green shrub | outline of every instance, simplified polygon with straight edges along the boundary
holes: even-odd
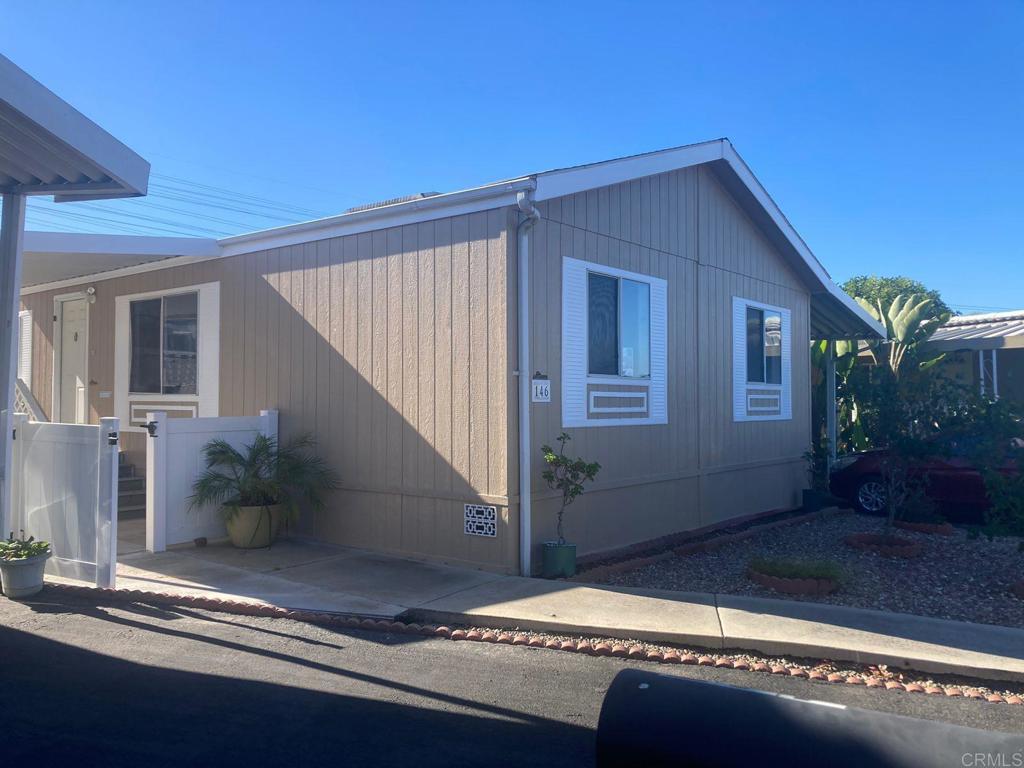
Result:
[[[0,559],[5,561],[25,559],[47,553],[50,549],[49,543],[45,541],[36,541],[34,537],[24,538],[24,531],[21,530],[22,538],[16,540],[12,531],[7,541],[0,541]]]
[[[815,561],[791,559],[754,558],[749,564],[750,569],[759,573],[780,578],[815,579],[829,579],[837,582],[841,580],[841,568],[833,561]]]

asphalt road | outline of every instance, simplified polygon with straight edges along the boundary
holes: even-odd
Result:
[[[38,601],[24,605],[0,598],[0,713],[4,736],[0,749],[5,764],[139,766],[386,765],[585,766],[593,764],[594,732],[604,691],[619,670],[632,667],[786,693],[800,698],[820,700],[996,730],[1024,731],[1024,709],[1010,705],[903,694],[705,667],[669,667],[535,649],[361,632],[340,632],[294,622],[146,606],[100,607],[44,593]]]

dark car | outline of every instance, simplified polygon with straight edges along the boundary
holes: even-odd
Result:
[[[946,516],[956,522],[980,522],[982,514],[989,504],[982,475],[967,456],[967,446],[962,441],[949,443],[944,450],[914,466],[910,474],[925,478],[924,488],[928,497],[938,505]],[[882,475],[886,453],[884,449],[847,454],[837,459],[832,466],[830,484],[832,494],[848,501],[860,512],[870,514],[883,514],[886,510],[887,494]],[[1020,460],[1012,455],[1000,470],[1009,473],[1016,473],[1019,469]],[[1021,439],[1014,439],[1014,453],[1020,453]]]

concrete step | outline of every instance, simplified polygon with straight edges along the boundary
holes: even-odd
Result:
[[[146,487],[146,477],[127,477],[125,478],[119,478],[118,487],[120,493],[131,492],[144,492]]]
[[[131,492],[118,495],[118,501],[119,509],[140,506],[144,508],[146,503],[146,493]]]

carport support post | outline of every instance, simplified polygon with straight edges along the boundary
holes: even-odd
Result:
[[[836,399],[836,358],[835,354],[836,344],[835,339],[829,339],[827,343],[825,380],[826,388],[826,427],[828,443],[828,464],[830,469],[836,458],[837,440],[838,403]]]
[[[0,536],[5,538],[10,530],[11,512],[12,427],[11,422],[16,371],[15,348],[14,344],[19,306],[25,211],[25,196],[16,194],[1,194],[0,201],[2,208],[0,212]]]

